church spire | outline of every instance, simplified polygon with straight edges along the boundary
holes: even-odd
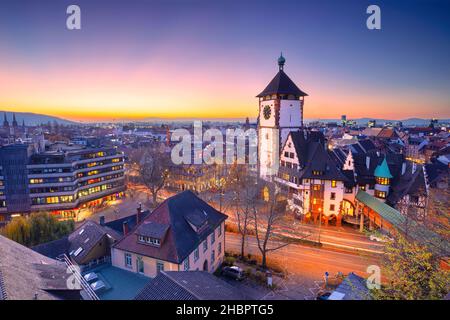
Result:
[[[9,128],[9,121],[8,123],[6,112],[4,112],[4,118],[3,127],[5,128]]]
[[[15,113],[13,113],[13,120],[12,125],[15,129],[16,128],[18,127],[18,123],[17,122]]]

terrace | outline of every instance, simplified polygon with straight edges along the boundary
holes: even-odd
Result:
[[[109,264],[105,264],[103,265],[83,273],[83,277],[89,274],[94,277],[90,279],[86,279],[91,286],[96,288],[94,290],[100,300],[131,300],[145,287],[150,280],[148,277],[135,273],[117,268]],[[97,277],[93,276],[94,273]]]

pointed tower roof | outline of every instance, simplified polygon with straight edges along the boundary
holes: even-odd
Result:
[[[288,76],[284,71],[284,65],[286,60],[281,53],[281,55],[278,60],[279,71],[276,75],[267,86],[261,93],[256,96],[261,97],[274,94],[292,94],[298,96],[309,96],[307,94],[297,87],[297,86]]]
[[[377,166],[374,173],[375,177],[388,178],[393,178],[393,176],[391,174],[385,157],[380,165]]]
[[[16,116],[14,112],[13,115],[13,119],[12,123],[13,127],[17,127],[18,125],[16,118]]]
[[[9,127],[9,121],[8,123],[6,112],[4,112],[4,119],[3,126],[5,127]]]

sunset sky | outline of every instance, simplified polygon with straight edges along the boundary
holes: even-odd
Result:
[[[257,96],[278,71],[276,62],[281,50],[286,58],[285,71],[301,89],[309,94],[305,103],[305,118],[336,118],[345,113],[348,118],[370,117],[396,119],[424,117],[450,118],[450,1],[263,1],[237,1],[143,0],[117,1],[95,0],[45,0],[41,1],[1,0],[0,5],[0,110],[41,113],[82,121],[146,118],[150,117],[253,118],[257,116]],[[371,31],[366,28],[366,8],[370,3],[381,6],[382,31]],[[77,31],[66,30],[66,7],[71,4],[79,4],[82,15],[82,29]]]

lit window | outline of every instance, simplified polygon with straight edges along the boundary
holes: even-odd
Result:
[[[332,180],[331,182],[331,186],[332,188],[336,188],[337,184],[336,180]]]
[[[375,190],[375,197],[382,199],[385,199],[386,197],[386,192],[377,190]]]

